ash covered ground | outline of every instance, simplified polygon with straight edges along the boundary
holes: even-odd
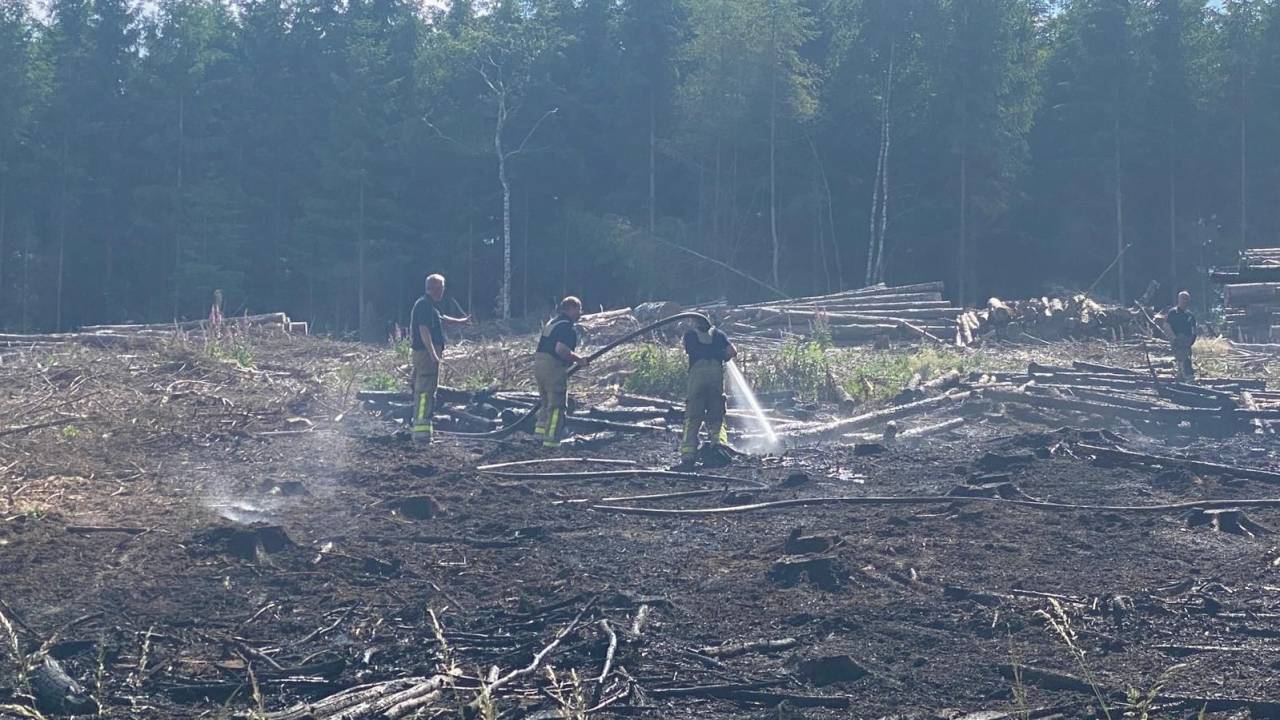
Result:
[[[32,716],[48,656],[81,687],[75,704],[40,709],[48,716],[95,712],[114,718],[231,717],[494,717],[828,718],[1175,717],[1280,718],[1280,511],[1275,477],[1213,471],[1183,463],[1130,463],[1090,450],[1096,447],[1280,471],[1277,444],[1264,428],[1202,437],[1188,431],[1155,438],[1130,420],[1046,411],[1031,417],[980,397],[966,399],[958,425],[914,442],[823,442],[702,472],[717,477],[582,477],[611,466],[564,461],[504,469],[558,475],[515,478],[477,470],[482,465],[560,457],[628,460],[638,468],[667,468],[675,459],[671,432],[594,432],[552,451],[519,434],[503,442],[442,437],[426,451],[411,444],[397,423],[359,408],[354,390],[398,364],[390,351],[316,338],[253,337],[251,360],[170,343],[109,352],[75,347],[9,354],[0,366],[0,646],[0,716]],[[445,679],[418,707],[359,705],[347,715],[325,714],[324,700],[365,684],[384,697],[404,678]],[[1034,350],[1043,364],[1085,359],[1137,368],[1144,360],[1137,348],[1066,343]],[[875,497],[884,502],[794,505],[718,514],[634,515],[601,508],[712,509],[800,499]],[[607,379],[626,369],[619,359],[574,382],[584,406],[608,400]],[[457,351],[453,364],[493,363],[493,346],[474,342]],[[876,409],[862,408],[818,407],[819,420]],[[1012,365],[1026,365],[1029,350],[996,348]],[[519,357],[499,364],[518,375]]]

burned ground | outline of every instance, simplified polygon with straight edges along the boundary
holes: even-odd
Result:
[[[1280,468],[1275,441],[1260,435],[1157,441],[1135,434],[1027,424],[988,409],[922,444],[891,444],[878,454],[834,444],[792,450],[781,457],[746,459],[715,474],[743,482],[664,478],[580,478],[581,463],[516,468],[564,472],[557,478],[515,478],[477,471],[478,465],[553,457],[524,436],[501,442],[444,438],[424,451],[349,401],[374,350],[311,338],[256,341],[253,369],[174,345],[127,353],[72,349],[10,355],[0,367],[0,400],[7,413],[0,437],[0,611],[8,623],[1,684],[11,706],[28,705],[33,656],[47,652],[96,700],[106,717],[216,717],[277,711],[363,683],[447,674],[453,688],[420,713],[455,718],[484,682],[524,667],[562,634],[540,668],[494,692],[497,713],[511,717],[1039,717],[1117,716],[1149,706],[1152,717],[1280,718],[1280,548],[1280,509],[1246,501],[1277,497],[1275,482],[1186,469],[1118,464],[1087,449],[1099,445],[1260,468]],[[647,468],[671,464],[674,438],[626,434],[593,436],[554,455],[632,460]],[[816,497],[948,496],[949,501],[773,508],[719,515],[639,516],[596,507],[710,508]],[[1241,513],[1214,516],[1187,508],[1143,513],[1133,507],[1236,500]],[[973,494],[1112,508],[1075,509],[965,498]],[[634,501],[615,498],[711,490],[708,495]]]

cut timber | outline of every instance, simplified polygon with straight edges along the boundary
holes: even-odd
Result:
[[[1256,480],[1273,484],[1280,484],[1280,472],[1215,463],[1190,459],[1146,454],[1119,449],[1091,445],[1081,443],[1078,448],[1088,453],[1116,461],[1142,465],[1156,465],[1167,468],[1178,467],[1209,474],[1225,475]]]
[[[1225,301],[1228,306],[1239,307],[1250,305],[1259,305],[1280,303],[1280,282],[1269,282],[1267,283],[1256,283],[1230,284],[1225,286]]]
[[[752,653],[763,653],[774,652],[791,649],[798,645],[798,641],[794,638],[784,638],[777,640],[764,640],[734,643],[699,648],[698,653],[720,659],[736,657]]]
[[[200,329],[209,326],[209,320],[202,319],[190,321],[148,324],[102,325],[85,326],[80,330],[88,332],[106,331],[111,332],[133,332],[145,330],[153,330],[166,331]],[[228,326],[277,325],[287,328],[291,321],[285,313],[270,313],[266,314],[224,317],[221,325]]]
[[[148,337],[129,334],[101,332],[81,332],[77,333],[28,334],[12,334],[0,333],[0,344],[4,345],[13,346],[74,343],[106,347],[145,341]]]
[[[810,442],[833,438],[854,430],[950,405],[959,404],[972,395],[971,391],[953,390],[938,396],[849,418],[827,423],[813,428],[780,434],[781,438],[789,442]]]

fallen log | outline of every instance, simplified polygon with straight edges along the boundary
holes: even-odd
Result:
[[[630,407],[661,407],[669,410],[678,408],[683,412],[683,403],[654,397],[630,393],[619,393],[615,400],[618,405]]]
[[[141,324],[93,325],[80,327],[82,332],[119,332],[126,333],[150,330],[165,331],[201,329],[210,326],[210,321],[206,319],[165,323]],[[291,321],[285,312],[225,317],[221,321],[222,326],[279,325],[286,328]]]
[[[795,648],[799,642],[794,638],[783,638],[776,640],[764,640],[722,644],[722,645],[704,647],[697,650],[700,654],[722,659],[735,657],[757,652],[773,652]]]
[[[609,420],[596,419],[574,414],[563,416],[568,428],[604,431],[637,432],[658,433],[663,434],[671,432],[671,428],[665,426],[618,422]]]
[[[116,333],[106,333],[81,332],[77,333],[24,334],[0,333],[0,344],[11,346],[24,346],[30,344],[82,344],[94,346],[109,347],[147,341],[148,338],[128,334]]]
[[[616,514],[663,516],[706,516],[736,514],[768,510],[835,505],[857,506],[902,505],[921,505],[976,502],[1002,504],[1054,512],[1106,512],[1142,514],[1175,512],[1199,509],[1234,509],[1246,507],[1280,508],[1280,498],[1239,499],[1235,500],[1207,500],[1140,506],[1117,506],[1072,504],[986,496],[944,495],[940,496],[894,496],[816,497],[707,508],[660,508],[599,505],[590,506],[592,510]]]
[[[954,390],[935,397],[867,413],[861,415],[824,424],[813,428],[779,434],[779,439],[790,442],[803,441],[815,441],[831,438],[859,428],[919,413],[948,405],[957,404],[971,396],[971,391]]]
[[[645,692],[654,697],[710,697],[775,706],[784,702],[795,707],[816,707],[840,709],[851,707],[852,699],[848,697],[798,695],[779,692],[744,689],[751,686],[735,685],[706,686],[665,688],[653,688]]]
[[[1098,686],[1086,679],[1067,673],[1024,665],[1013,666],[1005,664],[1000,666],[1000,672],[1006,679],[1031,684],[1044,689],[1094,694],[1100,698],[1107,697],[1118,703],[1129,702],[1129,692]],[[1180,703],[1201,712],[1208,710],[1217,711],[1248,709],[1253,716],[1274,717],[1280,712],[1280,701],[1237,697],[1214,697],[1171,692],[1159,689],[1146,696],[1149,701],[1164,703]]]
[[[481,471],[496,470],[505,468],[529,466],[542,464],[559,463],[617,465],[633,467],[639,464],[635,461],[631,460],[571,457],[560,457],[556,458],[541,458],[476,466],[476,470]]]
[[[1222,464],[1191,459],[1141,453],[1115,448],[1110,448],[1081,443],[1078,447],[1087,453],[1117,461],[1143,465],[1157,465],[1163,467],[1180,467],[1190,470],[1256,480],[1272,484],[1280,484],[1280,472]]]

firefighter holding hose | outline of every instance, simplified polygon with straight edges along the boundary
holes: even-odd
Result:
[[[534,434],[542,438],[544,447],[558,448],[563,431],[564,416],[567,406],[567,392],[569,371],[575,365],[586,366],[589,361],[575,352],[578,344],[578,335],[574,324],[582,316],[582,303],[577,297],[569,296],[560,302],[558,315],[543,326],[534,357],[534,373],[541,400],[536,419]]]
[[[683,343],[690,362],[683,437],[680,449],[681,461],[678,467],[684,469],[692,468],[697,460],[700,429],[705,423],[712,448],[722,451],[721,457],[727,460],[728,437],[725,422],[727,402],[724,390],[725,364],[736,357],[737,351],[724,332],[712,326],[707,318],[699,316],[691,320],[692,327],[684,334]]]
[[[443,315],[436,306],[443,298],[445,290],[445,277],[439,274],[429,274],[425,281],[425,294],[416,301],[411,310],[410,331],[412,354],[414,401],[412,440],[419,444],[430,444],[433,434],[432,416],[446,339],[444,329],[446,325],[471,325],[470,316],[454,317]]]

